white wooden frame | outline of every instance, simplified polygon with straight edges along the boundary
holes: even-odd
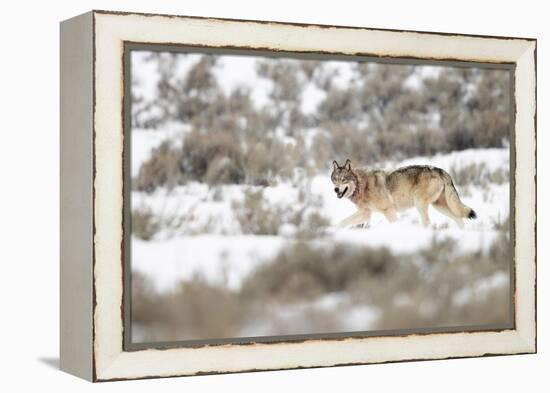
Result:
[[[373,363],[536,352],[536,128],[536,39],[488,37],[342,27],[120,13],[94,11],[61,23],[61,30],[61,305],[61,369],[93,381],[216,373]],[[124,272],[122,260],[123,227],[123,51],[125,41],[195,46],[246,48],[292,52],[327,53],[409,59],[426,59],[514,64],[515,108],[515,193],[515,250],[515,328],[496,331],[414,334],[399,336],[335,339],[313,339],[300,342],[237,344],[163,349],[123,350],[124,320],[122,310]]]

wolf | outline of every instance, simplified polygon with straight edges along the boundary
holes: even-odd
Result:
[[[380,212],[391,222],[397,221],[397,212],[414,207],[418,210],[422,223],[426,227],[430,225],[428,210],[430,205],[456,222],[461,229],[464,225],[463,218],[474,219],[478,216],[473,209],[462,203],[450,175],[441,168],[425,165],[413,165],[400,168],[390,172],[379,170],[352,169],[351,162],[348,158],[344,165],[340,166],[337,161],[333,161],[332,166],[331,180],[335,187],[334,191],[338,198],[349,198],[357,207],[357,212],[343,220],[338,226],[342,227],[351,226],[367,223],[373,212]]]

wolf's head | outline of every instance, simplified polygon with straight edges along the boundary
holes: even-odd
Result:
[[[331,176],[331,180],[335,186],[334,190],[338,198],[346,197],[350,197],[354,194],[357,183],[357,179],[355,175],[351,169],[351,162],[348,158],[344,164],[345,165],[341,166],[335,161],[332,162],[333,168]]]

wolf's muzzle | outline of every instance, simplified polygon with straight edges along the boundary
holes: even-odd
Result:
[[[343,197],[346,193],[348,191],[348,187],[346,186],[342,191],[337,187],[333,190],[336,192],[337,196],[339,199]]]

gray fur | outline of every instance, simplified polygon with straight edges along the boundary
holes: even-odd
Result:
[[[430,224],[428,208],[431,205],[443,214],[453,219],[459,226],[463,227],[462,218],[476,218],[477,216],[473,209],[463,204],[453,183],[451,176],[441,168],[424,165],[413,165],[400,168],[390,172],[379,170],[366,170],[352,168],[349,158],[342,167],[334,160],[331,179],[335,186],[335,191],[338,198],[347,197],[358,207],[358,212],[342,221],[340,226],[356,225],[364,223],[370,218],[371,213],[375,211],[384,214],[390,222],[396,221],[398,212],[414,207],[419,211],[422,221],[426,227]]]

